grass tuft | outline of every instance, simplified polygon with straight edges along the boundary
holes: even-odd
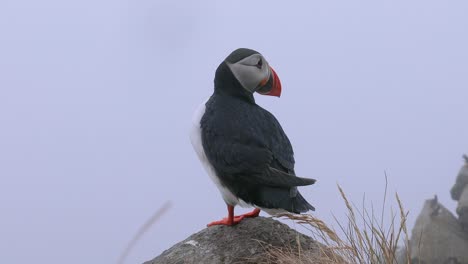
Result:
[[[328,264],[342,264],[346,263],[355,264],[391,264],[396,263],[401,264],[410,264],[409,236],[406,224],[408,212],[405,212],[401,201],[397,193],[395,197],[398,204],[399,215],[391,211],[389,227],[384,226],[384,214],[382,209],[381,219],[376,219],[373,207],[370,210],[366,208],[364,200],[362,208],[353,205],[348,198],[342,188],[338,186],[339,191],[347,210],[347,221],[343,223],[334,218],[339,228],[339,233],[323,221],[311,215],[305,214],[300,215],[290,214],[281,214],[276,217],[290,219],[302,225],[312,232],[313,237],[322,244],[319,248],[319,253],[312,256],[308,255],[303,252],[271,247],[267,248],[267,257],[265,263],[300,263],[309,264],[313,263]],[[406,250],[406,255],[399,263],[397,257],[397,253],[400,243]],[[386,198],[384,197],[384,208]]]

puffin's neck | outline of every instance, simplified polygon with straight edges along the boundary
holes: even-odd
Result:
[[[225,97],[234,97],[244,101],[248,102],[252,104],[256,104],[254,96],[251,94],[244,94],[244,95],[237,93],[230,93],[229,91],[225,91],[225,89],[216,89],[215,87],[214,94],[215,95]]]
[[[240,83],[235,77],[224,61],[218,68],[216,72],[214,83],[214,94],[228,96],[232,96],[243,100],[255,104],[255,100],[253,94],[242,87]]]

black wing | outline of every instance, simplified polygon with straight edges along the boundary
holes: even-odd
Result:
[[[288,187],[308,185],[313,184],[316,180],[298,177],[294,176],[294,156],[291,144],[277,120],[270,113],[256,105],[233,100],[224,100],[220,98],[213,97],[207,102],[205,114],[201,121],[202,135],[202,140],[205,153],[220,177],[234,177],[239,180],[258,185],[265,185],[275,187]]]

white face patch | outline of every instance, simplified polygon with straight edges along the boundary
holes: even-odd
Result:
[[[241,84],[243,88],[251,92],[255,92],[260,83],[264,80],[269,78],[271,73],[267,62],[262,55],[258,54],[254,54],[252,55],[232,64],[226,61],[226,63],[236,78]]]

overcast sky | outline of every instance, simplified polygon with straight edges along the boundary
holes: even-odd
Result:
[[[0,263],[114,263],[137,229],[166,201],[172,201],[173,207],[143,238],[129,256],[127,263],[140,263],[154,257],[175,243],[200,230],[209,222],[226,216],[225,206],[216,188],[203,169],[190,145],[188,134],[192,114],[198,105],[212,93],[214,70],[233,49],[244,47],[260,51],[275,69],[284,85],[281,99],[257,96],[257,103],[275,113],[295,148],[297,175],[318,179],[314,186],[303,188],[301,192],[318,210],[313,214],[333,224],[332,212],[344,221],[344,206],[335,187],[338,182],[358,205],[364,196],[378,208],[382,201],[385,183],[384,170],[389,175],[388,198],[394,205],[394,192],[398,192],[410,214],[411,227],[424,201],[437,193],[441,202],[453,211],[456,205],[450,198],[449,191],[462,164],[461,154],[468,152],[468,2],[424,0],[406,1],[214,1],[102,0],[63,1],[1,0],[0,9]]]

